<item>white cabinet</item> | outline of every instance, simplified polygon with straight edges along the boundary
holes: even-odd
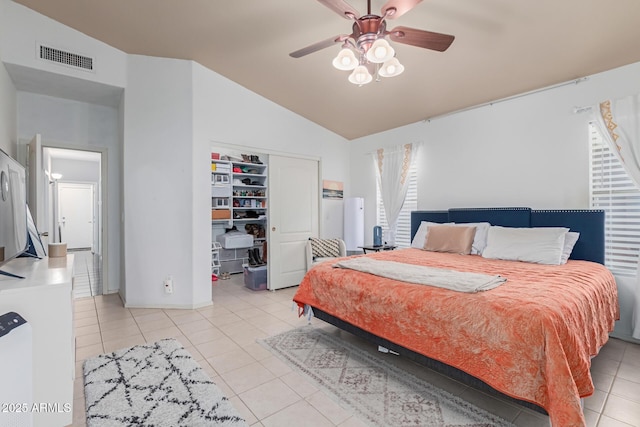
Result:
[[[2,266],[3,270],[26,278],[18,279],[0,276],[0,313],[15,312],[19,314],[31,325],[33,341],[33,403],[50,405],[48,410],[33,413],[34,426],[64,426],[72,424],[73,389],[75,373],[75,342],[73,320],[73,297],[72,292],[73,270],[73,254],[62,258],[17,258]],[[12,387],[0,380],[0,387]]]

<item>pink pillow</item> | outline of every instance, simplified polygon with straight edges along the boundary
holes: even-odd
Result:
[[[476,231],[476,227],[452,226],[441,225],[437,226],[431,226],[428,228],[427,235],[425,240],[424,249],[428,251],[453,253],[462,254],[470,254],[474,238]]]

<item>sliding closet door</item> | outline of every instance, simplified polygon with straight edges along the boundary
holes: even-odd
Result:
[[[309,237],[318,237],[319,227],[319,194],[318,161],[312,160],[269,155],[269,251],[268,255],[269,269],[268,288],[273,290],[298,285],[306,272],[305,246]]]

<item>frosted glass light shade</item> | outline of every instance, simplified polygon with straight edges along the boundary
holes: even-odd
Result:
[[[356,67],[350,75],[348,79],[351,83],[361,85],[371,82],[373,78],[365,66],[361,65]]]
[[[381,68],[379,69],[378,74],[383,77],[392,77],[396,76],[400,74],[404,71],[404,66],[399,62],[397,58],[392,58],[383,64]]]
[[[395,54],[394,50],[384,38],[380,38],[375,41],[368,50],[366,54],[367,59],[371,62],[376,63],[383,63],[388,60],[392,58]]]
[[[358,61],[354,54],[352,50],[348,48],[343,48],[335,58],[334,58],[332,63],[334,67],[340,70],[352,70],[356,68],[358,64]]]

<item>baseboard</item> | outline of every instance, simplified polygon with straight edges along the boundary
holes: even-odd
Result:
[[[629,342],[636,344],[640,344],[640,340],[636,339],[629,335],[613,332],[609,334],[610,337],[615,338]]]
[[[127,308],[157,309],[180,309],[193,310],[213,305],[213,301],[203,303],[190,305],[186,304],[148,304],[150,305],[142,304],[129,304],[124,301],[124,307]]]

